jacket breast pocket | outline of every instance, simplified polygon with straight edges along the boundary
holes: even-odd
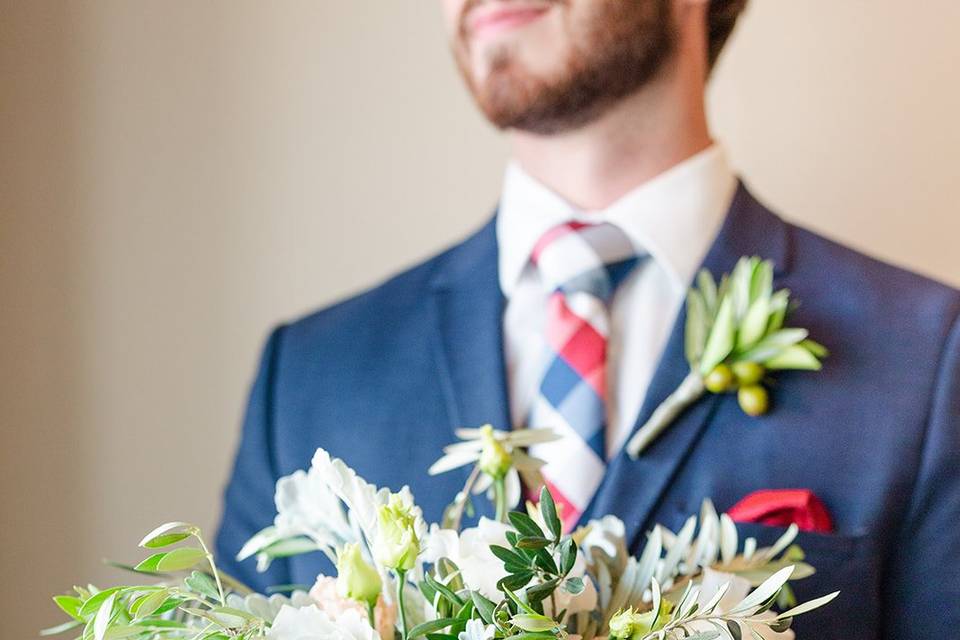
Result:
[[[836,591],[841,591],[837,599],[823,608],[799,617],[793,622],[797,637],[860,639],[858,638],[876,638],[879,601],[880,555],[870,536],[800,531],[793,543],[804,551],[804,561],[816,569],[815,575],[790,583],[799,603]],[[747,523],[736,523],[741,547],[748,536],[755,538],[759,547],[771,546],[786,532],[786,528]]]

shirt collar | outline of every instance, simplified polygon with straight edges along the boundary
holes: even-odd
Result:
[[[617,225],[668,274],[673,285],[683,292],[688,287],[720,228],[736,190],[737,180],[722,146],[715,143],[632,190],[608,207],[599,211],[581,211],[528,174],[514,160],[507,165],[496,224],[499,249],[499,270],[501,291],[509,298],[528,263],[533,247],[542,235],[555,225],[572,220],[596,222],[606,221]]]

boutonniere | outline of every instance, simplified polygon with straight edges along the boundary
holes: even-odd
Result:
[[[791,308],[789,290],[773,290],[773,262],[754,257],[740,259],[731,274],[724,275],[718,285],[708,271],[702,269],[686,299],[685,356],[690,366],[690,372],[675,392],[668,396],[627,444],[627,452],[635,458],[675,420],[680,413],[707,393],[736,393],[740,408],[749,416],[760,416],[769,409],[769,395],[764,383],[770,380],[772,372],[780,370],[819,370],[827,349],[808,338],[808,330],[784,326]]]

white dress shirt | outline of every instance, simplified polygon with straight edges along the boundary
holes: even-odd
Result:
[[[737,180],[722,146],[714,144],[632,190],[610,206],[600,211],[581,211],[526,173],[515,161],[507,166],[497,221],[500,286],[507,300],[504,321],[505,356],[513,427],[524,426],[548,360],[544,326],[549,295],[529,257],[536,242],[551,227],[570,220],[613,223],[622,229],[639,249],[649,254],[620,286],[611,303],[611,326],[607,358],[607,458],[615,456],[632,430],[647,389],[692,280],[720,228],[736,190]]]

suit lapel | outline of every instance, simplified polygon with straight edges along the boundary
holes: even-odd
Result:
[[[684,413],[643,453],[639,460],[631,460],[623,450],[610,464],[604,479],[582,521],[609,513],[619,516],[625,523],[628,543],[633,546],[642,532],[650,525],[648,521],[656,509],[661,498],[682,468],[684,462],[709,424],[719,397],[708,395]],[[741,255],[756,255],[774,261],[776,275],[784,273],[787,267],[787,227],[782,221],[756,201],[743,184],[739,181],[730,209],[718,235],[702,264],[716,277],[731,270]],[[645,397],[634,431],[645,423],[655,409],[680,383],[689,371],[683,348],[685,310],[681,310]]]
[[[506,386],[502,326],[504,302],[498,279],[497,247],[494,218],[479,231],[447,254],[431,280],[436,326],[435,340],[437,361],[452,429],[463,426],[473,427],[488,423],[499,429],[510,429]]]

